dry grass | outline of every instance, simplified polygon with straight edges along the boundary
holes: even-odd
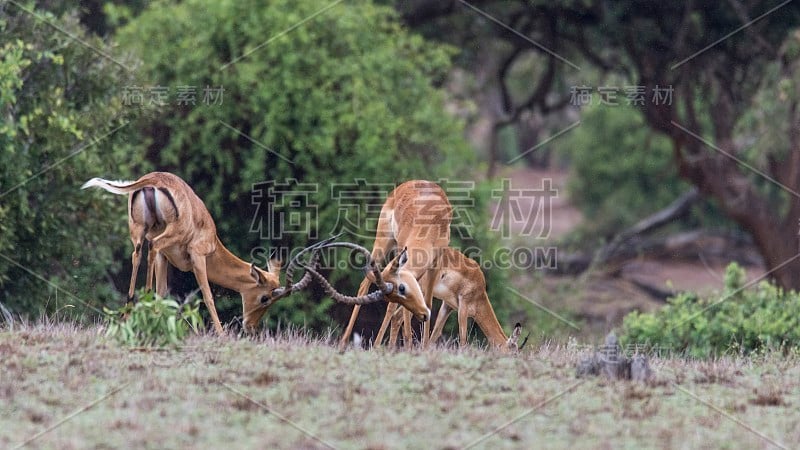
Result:
[[[124,349],[105,339],[99,327],[80,328],[69,324],[49,324],[0,329],[0,448],[13,447],[58,424],[71,414],[117,389],[121,389],[29,443],[32,448],[190,448],[203,447],[242,448],[343,448],[462,448],[494,431],[477,448],[770,448],[774,445],[754,431],[790,448],[800,441],[800,367],[797,360],[770,355],[757,359],[734,358],[709,361],[658,359],[651,362],[657,378],[647,385],[591,379],[576,386],[573,365],[579,353],[554,345],[543,345],[512,357],[476,349],[437,348],[427,352],[360,351],[337,352],[330,339],[317,340],[296,331],[251,340],[207,335],[194,337],[180,350],[154,351]],[[498,431],[513,418],[520,419]]]

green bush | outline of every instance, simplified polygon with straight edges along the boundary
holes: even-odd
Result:
[[[635,107],[622,105],[614,106],[598,105],[599,100],[594,97],[593,106],[588,106],[582,117],[582,124],[562,140],[555,142],[559,149],[563,149],[570,157],[572,172],[568,186],[570,198],[588,218],[588,232],[606,234],[613,233],[666,206],[688,188],[688,184],[679,179],[673,160],[672,148],[668,139],[649,130],[641,114]]]
[[[125,246],[125,201],[111,196],[92,196],[80,191],[82,182],[101,173],[114,173],[118,178],[130,175],[134,161],[143,159],[135,150],[135,128],[128,124],[137,112],[121,104],[121,88],[132,80],[131,72],[122,66],[135,66],[135,61],[118,54],[112,45],[86,32],[74,14],[55,15],[41,10],[29,14],[18,4],[7,3],[0,17],[0,299],[13,313],[34,316],[72,305],[68,310],[80,317],[119,296],[108,279],[109,267],[116,267],[114,253]]]
[[[140,300],[133,305],[129,304],[118,310],[112,310],[105,308],[107,327],[106,335],[113,338],[121,344],[133,347],[161,347],[169,345],[178,346],[191,330],[196,333],[202,326],[203,321],[199,311],[200,299],[195,299],[182,305],[175,300],[168,298],[162,298],[150,292],[140,294]]]
[[[661,348],[697,357],[705,357],[731,352],[747,354],[767,350],[791,350],[800,347],[800,294],[793,291],[787,292],[769,282],[761,282],[753,289],[743,289],[746,279],[744,270],[735,263],[731,263],[726,270],[724,292],[719,296],[701,298],[691,293],[683,293],[668,300],[668,304],[655,313],[633,312],[625,317],[623,325],[623,342]]]

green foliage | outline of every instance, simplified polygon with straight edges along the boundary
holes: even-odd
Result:
[[[124,176],[129,174],[133,159],[140,158],[133,149],[132,128],[125,126],[135,112],[122,104],[119,91],[131,78],[130,72],[99,52],[112,56],[116,51],[107,43],[86,33],[72,13],[59,17],[44,11],[36,11],[37,18],[14,5],[5,5],[0,26],[0,298],[13,312],[32,315],[59,307],[58,303],[69,301],[77,313],[83,313],[87,303],[103,303],[117,296],[107,278],[107,269],[113,262],[112,254],[124,245],[124,200],[87,195],[78,188],[86,179],[104,172]],[[120,64],[132,64],[129,59],[113,56]],[[74,38],[56,30],[45,22],[70,33]]]
[[[215,219],[221,240],[242,257],[254,247],[279,247],[284,251],[307,245],[310,230],[322,238],[340,230],[340,203],[332,197],[332,184],[357,182],[396,184],[409,179],[472,178],[469,174],[473,154],[463,140],[461,123],[446,112],[444,92],[435,87],[448,73],[452,49],[434,45],[404,30],[392,9],[364,0],[342,2],[297,27],[298,22],[320,10],[320,3],[312,0],[240,1],[191,0],[179,3],[155,2],[120,30],[118,37],[124,47],[143,57],[144,87],[161,86],[169,88],[168,102],[144,129],[152,143],[148,156],[159,169],[171,170],[186,179],[203,199]],[[297,297],[277,304],[269,316],[316,328],[327,323],[326,304]],[[273,181],[288,184],[290,191],[275,207],[274,217],[256,217],[267,204],[253,205],[254,183]],[[291,231],[278,222],[279,216],[294,209],[294,199],[313,206],[311,221]],[[176,93],[179,86],[197,87],[196,105],[177,105]],[[362,273],[354,270],[336,284],[342,291],[355,291]],[[205,87],[224,88],[222,104],[207,104],[202,101]],[[360,200],[351,210],[366,211],[365,205],[384,201],[378,194]],[[285,229],[283,236],[261,236],[252,226]],[[361,231],[374,216],[363,214],[353,218]],[[370,232],[352,238],[371,246]],[[300,196],[310,188],[309,198]]]
[[[199,311],[200,299],[196,297],[193,302],[188,302],[182,305],[175,300],[168,298],[162,298],[151,292],[142,293],[138,302],[133,305],[129,304],[118,310],[105,309],[107,324],[106,335],[113,338],[122,345],[137,347],[161,347],[169,345],[178,346],[190,331],[197,333],[203,323],[202,317]]]
[[[695,357],[706,357],[728,352],[748,353],[767,350],[787,350],[800,347],[800,294],[793,291],[787,292],[771,283],[762,281],[754,290],[744,290],[746,278],[744,270],[733,262],[726,270],[724,291],[720,297],[699,298],[692,293],[683,293],[669,300],[667,305],[655,313],[645,313],[633,312],[625,317],[623,326],[625,342],[656,346],[678,352],[683,352]]]
[[[738,157],[751,166],[765,173],[782,173],[775,168],[792,167],[792,155],[796,150],[794,125],[800,118],[797,105],[800,100],[800,33],[795,31],[787,36],[780,49],[780,57],[763,67],[763,77],[758,88],[755,92],[749,108],[743,111],[736,125],[736,135],[741,137],[741,151]],[[769,202],[774,213],[782,219],[794,221],[794,217],[787,218],[794,197],[783,187],[757,173],[750,171],[750,180],[757,189]]]
[[[644,216],[666,206],[689,186],[679,179],[672,158],[672,150],[668,139],[649,130],[640,112],[633,107],[621,105],[615,106],[599,105],[597,98],[582,114],[582,124],[557,144],[569,154],[572,164],[572,176],[568,186],[571,200],[581,209],[588,219],[591,231],[605,234],[633,224]]]

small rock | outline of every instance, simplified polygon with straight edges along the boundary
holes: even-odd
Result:
[[[652,375],[652,371],[649,365],[648,359],[643,355],[639,354],[635,354],[631,359],[630,370],[631,371],[630,378],[634,381],[645,382],[650,379]]]
[[[576,366],[576,377],[596,376],[601,374],[609,379],[624,379],[645,382],[651,377],[652,373],[646,356],[637,353],[631,358],[627,358],[621,353],[617,338],[613,332],[606,335],[605,342],[599,352],[595,352],[592,356],[581,359]]]

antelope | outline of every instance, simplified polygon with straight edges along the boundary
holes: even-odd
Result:
[[[518,342],[521,331],[521,325],[517,323],[511,336],[507,337],[498,321],[487,294],[485,277],[478,263],[466,256],[455,248],[442,249],[435,272],[428,272],[421,281],[423,284],[427,281],[425,277],[434,276],[433,297],[442,300],[442,305],[437,316],[429,342],[434,343],[439,339],[447,319],[454,309],[458,313],[459,343],[462,347],[467,345],[467,324],[469,318],[473,318],[492,346],[504,352],[512,352],[518,350]],[[395,347],[402,318],[392,317],[389,346]],[[386,329],[381,327],[375,342],[381,342]]]
[[[156,292],[163,297],[167,292],[167,262],[184,272],[193,271],[212,319],[215,331],[221,335],[223,330],[219,320],[209,282],[239,292],[242,298],[244,327],[246,331],[252,331],[272,303],[282,296],[274,295],[279,292],[285,295],[286,290],[274,291],[279,287],[280,262],[272,260],[268,265],[267,270],[263,270],[236,257],[222,243],[217,235],[215,224],[204,204],[187,183],[176,175],[165,172],[151,172],[133,182],[125,181],[109,181],[96,177],[86,182],[81,188],[97,187],[115,194],[128,194],[128,220],[130,236],[134,249],[132,255],[132,272],[127,300],[132,302],[145,239],[150,243],[147,272],[146,289],[150,290],[155,277]]]
[[[392,284],[396,288],[385,294],[386,301],[404,306],[406,319],[403,333],[409,346],[411,341],[411,313],[424,322],[422,344],[426,346],[430,325],[430,311],[434,277],[429,275],[427,283],[423,285],[418,281],[428,273],[434,271],[439,252],[449,245],[452,208],[443,189],[432,181],[414,180],[402,183],[389,194],[381,209],[371,256],[371,261],[382,261],[393,249],[402,249],[382,273],[384,281]],[[346,347],[361,307],[357,304],[354,308],[346,329],[341,339],[341,348]],[[357,298],[367,295],[370,284],[377,280],[368,273],[359,286]],[[393,308],[387,308],[383,326],[389,323]]]

